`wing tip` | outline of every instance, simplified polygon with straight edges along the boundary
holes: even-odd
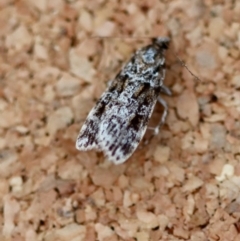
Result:
[[[126,154],[120,153],[119,154],[119,150],[117,153],[113,154],[109,149],[103,148],[101,146],[101,151],[103,151],[104,155],[107,159],[108,160],[116,165],[122,164],[128,160],[130,158],[134,152],[135,151],[132,151]]]
[[[85,151],[94,149],[98,149],[98,147],[96,143],[90,143],[92,144],[87,143],[87,142],[86,138],[85,140],[81,138],[77,138],[75,146],[77,150],[81,151]]]

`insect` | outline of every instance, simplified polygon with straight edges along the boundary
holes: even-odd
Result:
[[[171,95],[171,92],[163,83],[165,76],[165,52],[168,48],[170,40],[168,37],[159,37],[153,39],[150,45],[144,47],[136,51],[130,59],[113,80],[111,80],[107,89],[102,95],[88,115],[86,120],[81,129],[76,141],[76,148],[83,151],[95,149],[104,153],[108,160],[112,161],[113,163],[118,164],[125,162],[135,151],[143,137],[146,131],[148,122],[151,116],[157,100],[162,104],[164,110],[158,125],[154,128],[148,128],[154,130],[154,134],[158,134],[160,126],[164,123],[167,115],[168,109],[167,103],[160,97],[160,93]]]

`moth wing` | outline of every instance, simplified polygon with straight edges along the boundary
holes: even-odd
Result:
[[[147,94],[136,100],[129,98],[125,103],[120,101],[119,97],[107,111],[105,118],[101,122],[99,127],[98,138],[98,143],[101,149],[104,153],[108,159],[116,164],[120,164],[124,162],[131,156],[138,146],[145,133],[149,119],[152,113],[154,107],[156,103],[157,98],[149,93],[150,95]]]
[[[109,92],[105,92],[100,98],[99,100],[90,112],[87,117],[87,118],[80,131],[76,141],[76,148],[79,150],[85,150],[83,151],[94,149],[100,149],[97,138],[97,136],[99,129],[99,124],[104,115],[105,108],[107,104],[111,99],[111,95]]]
[[[106,92],[104,92],[98,101],[95,106],[90,112],[84,124],[83,125],[77,138],[76,145],[76,149],[80,150],[103,149],[99,146],[98,139],[98,134],[101,121],[105,120],[106,122],[107,116],[106,109],[111,109],[112,104],[114,100],[118,98],[120,94],[127,79],[125,76],[118,75],[114,80],[110,81],[109,87],[108,88]]]

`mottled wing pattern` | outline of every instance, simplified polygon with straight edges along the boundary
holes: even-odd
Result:
[[[144,83],[141,85],[135,83],[136,86],[130,86],[135,84],[133,82],[127,86],[125,90],[121,93],[117,99],[110,104],[108,106],[105,117],[101,122],[99,126],[99,130],[97,138],[100,149],[104,152],[108,159],[116,164],[122,163],[128,159],[133,153],[136,149],[143,136],[145,133],[149,119],[152,113],[154,107],[156,103],[157,97],[159,94],[159,88],[153,89],[155,88],[150,87],[149,83]],[[131,89],[133,96],[128,91],[128,89]]]
[[[165,93],[170,93],[166,87],[164,88],[163,82],[165,75],[165,69],[164,64],[165,60],[164,53],[168,46],[169,42],[169,38],[165,37],[160,37],[152,40],[151,44],[137,51],[112,82],[107,90],[101,97],[89,114],[78,136],[76,144],[77,149],[82,150],[98,149],[104,152],[108,159],[116,164],[125,162],[134,152],[142,138],[146,130],[149,119],[150,118],[158,96],[161,90]],[[167,110],[166,104],[164,104],[165,110],[162,120],[164,122]]]
[[[112,100],[116,99],[124,87],[125,81],[126,81],[126,77],[125,76],[121,76],[119,75],[112,81],[107,91],[103,93],[93,109],[89,113],[87,118],[81,129],[77,138],[76,144],[76,148],[79,150],[83,150],[100,149],[97,138],[97,134],[99,131],[99,123],[100,123],[102,119],[106,118],[106,112],[105,114],[106,107],[110,104]]]
[[[98,102],[95,106],[90,112],[84,124],[83,125],[77,138],[76,144],[76,148],[79,150],[84,150],[99,149],[99,146],[96,139],[96,133],[98,133],[99,127],[99,123],[101,119],[104,112],[105,107],[108,101],[112,100],[111,99],[111,94],[107,92],[105,92],[101,97]]]

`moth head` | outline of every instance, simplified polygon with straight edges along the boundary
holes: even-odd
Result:
[[[170,38],[166,37],[159,37],[157,38],[153,38],[152,40],[152,44],[157,46],[159,49],[166,50],[168,49],[170,41]]]
[[[152,44],[149,45],[142,49],[142,54],[141,52],[143,62],[147,64],[152,64],[157,62],[160,58],[161,60],[166,49],[168,49],[169,44],[170,40],[168,37],[160,37],[152,39]]]

